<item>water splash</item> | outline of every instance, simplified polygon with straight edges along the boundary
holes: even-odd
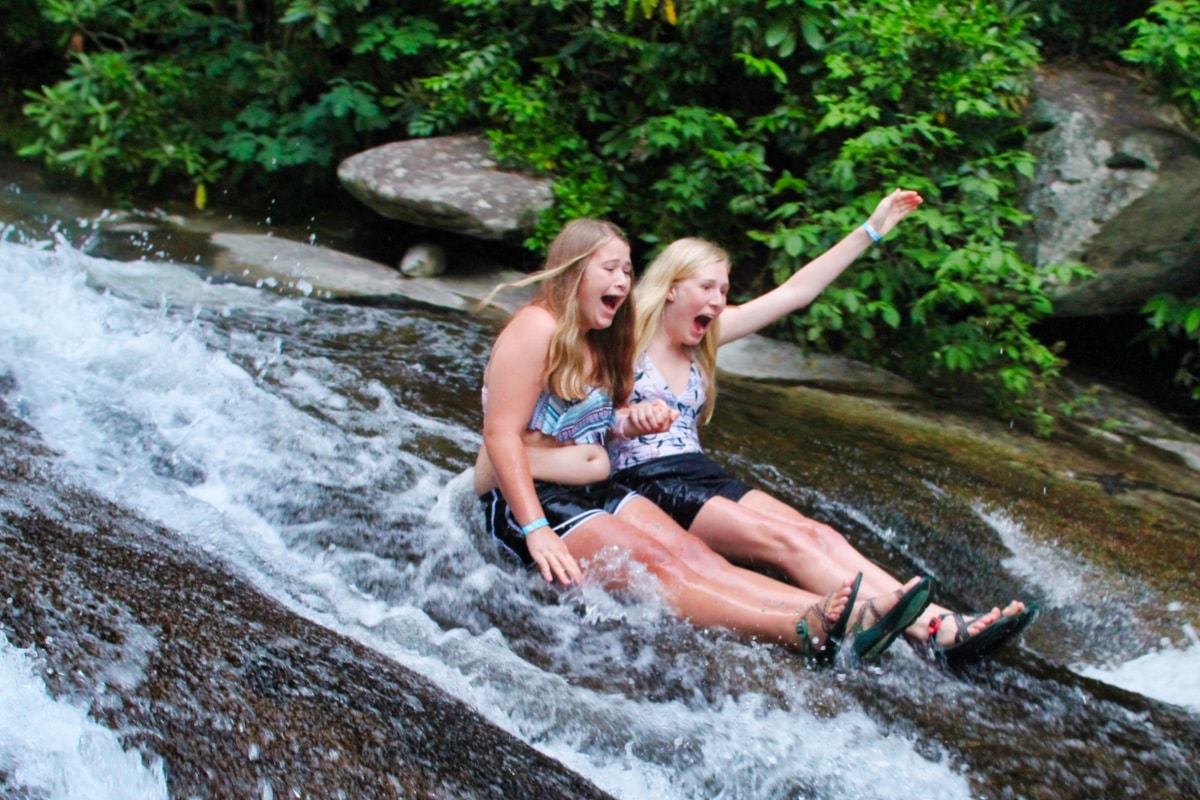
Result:
[[[163,800],[168,796],[162,762],[155,756],[146,763],[140,753],[123,749],[115,732],[91,720],[85,710],[66,701],[57,701],[50,697],[45,684],[37,674],[37,664],[32,652],[14,648],[0,631],[0,707],[5,710],[0,716],[0,791],[7,796],[45,798],[49,800]]]
[[[1001,562],[1005,568],[1039,589],[1056,606],[1066,606],[1083,602],[1096,591],[1095,586],[1102,576],[1087,567],[1086,560],[1070,554],[1059,548],[1055,542],[1041,543],[1028,536],[1020,523],[1004,512],[977,504],[972,508],[978,516],[993,529],[1012,554]]]
[[[384,309],[328,306],[205,281],[188,269],[171,264],[119,263],[87,256],[60,243],[55,251],[0,244],[0,285],[20,289],[0,292],[0,341],[17,345],[0,351],[0,370],[12,372],[20,412],[62,456],[61,463],[96,491],[204,547],[296,613],[360,641],[422,673],[499,725],[622,797],[762,796],[761,792],[839,797],[971,796],[966,780],[941,746],[888,733],[847,698],[842,713],[824,717],[803,707],[816,678],[780,657],[778,648],[746,646],[719,635],[706,639],[649,604],[623,604],[596,590],[555,597],[530,576],[496,560],[470,524],[477,513],[466,476],[455,477],[436,462],[467,463],[479,440],[476,429],[410,406],[403,386],[384,383],[400,366],[419,377],[436,368],[443,381],[461,380],[439,353],[464,348],[460,327],[438,337],[437,328]],[[361,353],[386,350],[379,372],[366,372]]]
[[[1108,667],[1077,664],[1072,668],[1079,674],[1152,698],[1183,707],[1200,714],[1200,640],[1191,625],[1184,625],[1182,631],[1190,645],[1183,649],[1172,646],[1170,642],[1164,641],[1157,650],[1116,666]]]

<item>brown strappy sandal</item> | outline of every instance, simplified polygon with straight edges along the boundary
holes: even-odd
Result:
[[[845,609],[840,618],[836,620],[831,620],[826,609],[840,591],[840,588],[827,594],[823,600],[810,606],[796,625],[796,631],[802,646],[801,651],[807,659],[819,666],[827,666],[834,661],[845,633],[863,576],[860,571],[852,584]]]

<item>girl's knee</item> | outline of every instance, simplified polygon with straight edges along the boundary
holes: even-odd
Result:
[[[837,530],[825,524],[814,522],[814,539],[822,545],[824,549],[830,550],[846,546],[848,543],[844,536]]]
[[[777,563],[783,563],[788,560],[805,556],[820,550],[819,541],[811,532],[799,526],[785,525],[773,525],[767,521],[760,525],[758,538],[764,551]]]
[[[672,588],[695,582],[697,574],[696,563],[670,548],[656,543],[651,543],[631,555],[640,563],[666,587]]]

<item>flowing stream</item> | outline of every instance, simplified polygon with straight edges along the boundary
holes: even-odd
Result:
[[[964,677],[943,672],[901,643],[877,668],[812,672],[779,648],[742,643],[672,620],[646,591],[615,598],[590,585],[558,593],[500,559],[482,535],[467,471],[479,442],[478,386],[495,323],[415,306],[385,308],[325,302],[210,281],[203,260],[180,264],[135,235],[104,234],[94,220],[30,216],[0,222],[0,392],[11,411],[36,431],[64,475],[122,508],[160,525],[304,619],[346,635],[422,674],[508,732],[621,798],[1200,797],[1194,758],[1200,739],[1196,645],[1111,664],[1086,656],[1047,659],[1032,645]],[[130,748],[71,699],[50,696],[34,651],[13,646],[0,632],[0,782],[14,797],[166,797],[163,763],[151,747]],[[922,534],[895,522],[886,499],[854,505],[808,493],[807,498],[896,566],[922,568]],[[978,507],[974,523],[1023,562],[1005,570],[997,585],[1052,605],[1062,563],[1021,546],[1019,524]],[[733,457],[771,489],[796,496],[786,465],[754,462],[748,454]],[[143,253],[134,261],[103,256],[115,237]],[[260,787],[246,786],[242,796],[264,796]],[[0,511],[12,505],[0,484]]]

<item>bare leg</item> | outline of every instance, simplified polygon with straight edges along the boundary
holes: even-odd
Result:
[[[901,588],[903,583],[860,553],[835,529],[806,517],[790,506],[761,491],[753,490],[736,503],[720,497],[707,501],[689,529],[720,554],[738,563],[768,565],[781,570],[798,586],[817,592],[829,592],[843,575],[863,572],[862,593],[868,596],[887,594]],[[951,612],[938,604],[931,604],[906,632],[907,637],[923,642],[929,638],[929,622],[937,617]],[[1014,601],[1002,610],[995,608],[972,621],[968,631],[976,634],[1001,617],[1021,613],[1024,603]],[[938,633],[939,644],[951,643],[957,631],[952,618],[947,618]]]
[[[731,590],[750,596],[757,596],[768,604],[793,608],[803,608],[841,585],[840,581],[829,576],[828,588],[798,587],[802,591],[797,595],[797,587],[791,586],[749,569],[736,566],[697,536],[680,528],[671,518],[656,505],[644,497],[630,499],[617,514],[621,520],[631,525],[665,548],[699,574],[711,579],[724,581]],[[854,575],[853,571],[844,574]]]
[[[837,586],[825,597],[779,582],[729,563],[693,536],[680,529],[653,504],[641,497],[628,502],[617,517],[601,514],[582,524],[564,540],[576,560],[589,559],[608,547],[616,547],[657,577],[665,599],[678,615],[701,627],[726,628],[745,638],[781,643],[804,650],[808,648],[798,640],[797,624],[814,605],[821,605],[820,615],[831,623],[852,610],[847,609],[851,580]],[[627,516],[651,528],[652,533],[625,522]],[[877,605],[894,604],[895,598],[877,598]]]
[[[734,562],[757,566],[770,566],[781,570],[797,585],[813,591],[826,591],[838,581],[837,575],[863,573],[863,587],[867,594],[882,594],[899,588],[901,583],[860,553],[836,530],[806,517],[785,504],[762,492],[753,490],[738,503],[716,496],[704,505],[689,530],[717,551]]]

